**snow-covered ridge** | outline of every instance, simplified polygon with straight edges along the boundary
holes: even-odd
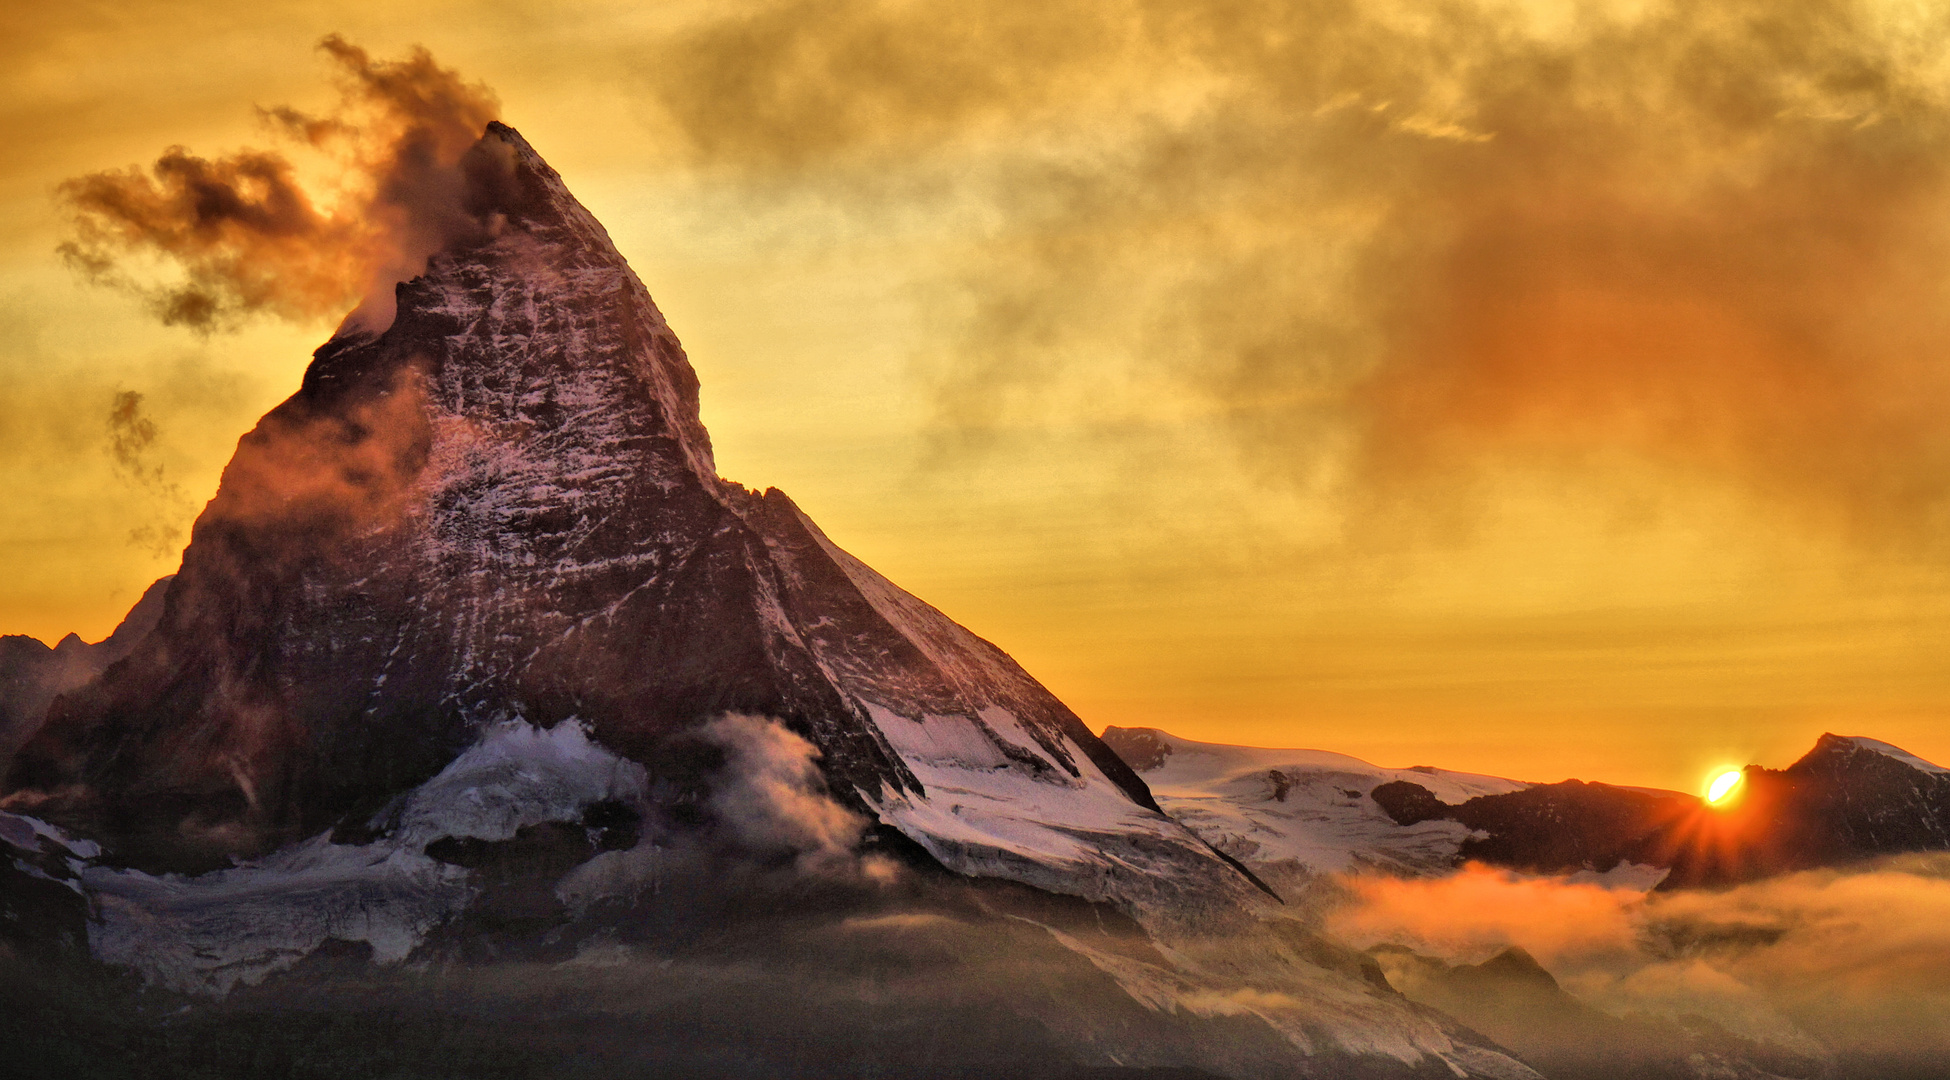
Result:
[[[1891,744],[1870,738],[1858,736],[1836,736],[1837,739],[1861,749],[1870,751],[1893,759],[1919,771],[1937,775],[1950,776],[1950,769],[1925,760]]]
[[[910,720],[876,704],[867,706],[874,721],[923,786],[926,793],[887,794],[873,802],[879,817],[922,845],[944,865],[967,875],[1008,878],[1052,891],[1120,904],[1152,924],[1176,923],[1219,907],[1251,908],[1262,902],[1246,879],[1210,853],[1198,837],[1170,817],[1134,803],[1085,756],[1076,761],[1078,777],[1051,766],[1034,767],[1036,743],[1010,711],[991,705],[975,717],[932,715]]]
[[[1406,827],[1397,825],[1369,796],[1376,786],[1400,779],[1419,784],[1447,803],[1521,790],[1529,784],[1510,779],[1424,767],[1384,769],[1352,756],[1321,750],[1246,747],[1187,740],[1153,728],[1111,728],[1103,735],[1112,748],[1127,753],[1165,811],[1221,851],[1252,866],[1322,873],[1372,867],[1410,873],[1431,873],[1449,870],[1469,829],[1452,821],[1429,821]]]

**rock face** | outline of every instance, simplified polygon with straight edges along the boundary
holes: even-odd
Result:
[[[1824,734],[1809,753],[1782,771],[1748,767],[1732,804],[1720,815],[1713,843],[1680,845],[1667,886],[1724,883],[1908,852],[1950,850],[1950,771],[1875,739]]]
[[[1703,813],[1710,814],[1698,798],[1675,792],[1657,792],[1571,780],[1499,795],[1473,798],[1458,805],[1447,805],[1417,783],[1399,781],[1376,788],[1370,795],[1397,823],[1407,826],[1438,820],[1456,821],[1472,831],[1459,848],[1458,859],[1545,873],[1591,869],[1605,872],[1625,862],[1669,868],[1677,854],[1667,846],[1682,832],[1681,825]]]
[[[381,335],[343,331],[318,350],[300,389],[245,436],[194,533],[155,630],[106,676],[60,700],[6,773],[7,805],[107,841],[133,865],[191,871],[271,850],[372,812],[442,769],[494,723],[520,720],[545,728],[573,718],[623,757],[649,764],[657,797],[671,807],[700,806],[713,755],[689,736],[702,721],[731,712],[776,718],[817,746],[832,798],[901,828],[952,864],[1000,866],[1051,853],[1084,859],[1077,833],[1133,826],[1199,858],[1202,845],[1158,813],[1145,784],[1064,706],[1004,654],[839,550],[779,491],[754,492],[718,477],[698,409],[698,383],[675,336],[604,231],[519,135],[495,124],[465,162],[480,238],[435,256],[423,276],[398,287],[396,321]],[[982,780],[965,807],[929,804],[933,783]],[[1013,819],[1047,810],[1064,824],[1060,834]]]

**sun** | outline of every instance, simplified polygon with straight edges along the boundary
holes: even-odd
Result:
[[[1729,798],[1742,784],[1742,772],[1738,770],[1727,770],[1716,775],[1709,784],[1706,794],[1706,801],[1713,804],[1720,804]]]

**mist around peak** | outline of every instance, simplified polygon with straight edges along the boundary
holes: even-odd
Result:
[[[492,91],[440,65],[421,47],[400,60],[383,60],[334,33],[317,46],[332,65],[341,100],[331,112],[314,115],[286,106],[259,109],[265,127],[285,146],[323,155],[330,179],[309,179],[288,148],[247,149],[214,158],[177,146],[168,147],[150,166],[90,173],[62,183],[59,196],[71,219],[71,237],[59,249],[68,263],[91,281],[133,293],[164,323],[210,333],[259,315],[310,323],[347,317],[350,324],[377,334],[392,321],[392,286],[419,273],[428,257],[456,239],[479,234],[490,227],[470,204],[464,160],[500,107]]]

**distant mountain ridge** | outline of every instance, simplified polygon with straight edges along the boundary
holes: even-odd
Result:
[[[1372,793],[1398,823],[1408,825],[1439,818],[1456,821],[1487,835],[1464,843],[1461,856],[1528,870],[1606,869],[1625,861],[1670,869],[1662,888],[1731,884],[1794,871],[1849,864],[1882,855],[1950,850],[1950,772],[1884,742],[1824,733],[1810,752],[1784,770],[1746,767],[1740,788],[1724,807],[1710,807],[1697,798],[1570,781],[1448,806],[1413,784],[1391,784]]]
[[[151,584],[107,639],[91,644],[71,632],[51,648],[32,636],[0,635],[0,772],[4,770],[15,749],[38,731],[50,705],[60,694],[81,687],[121,659],[125,658],[161,619],[170,574]]]
[[[1575,780],[1540,785],[1426,768],[1389,770],[1325,751],[1264,749],[1191,742],[1154,729],[1110,727],[1103,738],[1144,776],[1166,811],[1266,876],[1279,876],[1269,864],[1288,861],[1317,873],[1363,866],[1414,873],[1439,872],[1468,860],[1533,872],[1610,872],[1629,865],[1664,871],[1661,888],[1720,885],[1893,854],[1950,850],[1950,771],[1889,744],[1868,738],[1824,734],[1804,757],[1782,771],[1748,766],[1740,792],[1723,807],[1711,807],[1696,795]]]

